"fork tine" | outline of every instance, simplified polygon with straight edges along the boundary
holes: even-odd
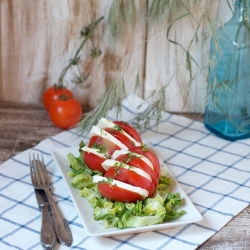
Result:
[[[45,172],[44,170],[47,180],[48,184],[51,185],[50,179],[46,166],[45,168],[44,159],[42,155],[42,159],[43,165],[45,169]]]
[[[34,168],[33,164],[31,160],[31,156],[29,153],[29,159],[30,169],[30,173],[32,184],[35,185],[34,174]]]
[[[46,183],[47,185],[46,180],[44,174],[44,167],[40,159],[39,158],[38,156],[39,173],[41,177],[42,183]]]
[[[42,179],[42,182],[46,184],[48,186],[52,185],[51,184],[47,169],[46,168],[46,164],[45,166],[43,155],[41,155],[41,161],[38,155],[38,162],[40,175]]]
[[[44,162],[43,155],[42,157],[42,161],[40,160],[39,155],[40,154],[35,155],[33,152],[33,156],[29,155],[30,171],[30,172],[32,183],[36,188],[42,188],[42,186],[47,185],[45,186],[50,186],[49,176],[48,175]]]
[[[41,164],[42,166],[42,172],[43,172],[46,184],[50,186],[51,185],[50,178],[48,174],[48,172],[45,164],[44,161],[43,155],[41,156],[42,158]]]
[[[41,171],[40,172],[39,161],[39,156],[36,160],[35,154],[33,152],[33,157],[34,169],[34,173],[36,180],[39,186],[40,185],[42,184],[42,177],[40,173]]]

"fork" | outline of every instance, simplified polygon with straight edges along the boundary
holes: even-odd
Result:
[[[66,221],[63,217],[59,210],[58,210],[49,188],[50,188],[51,184],[47,170],[45,166],[43,156],[41,161],[39,160],[39,156],[37,153],[37,158],[36,160],[34,153],[33,155],[33,159],[32,161],[30,156],[29,158],[30,164],[30,172],[32,183],[35,189],[40,189],[44,190],[47,196],[50,206],[53,219],[54,227],[57,237],[60,243],[64,245],[69,246],[73,243],[73,238],[70,230]]]

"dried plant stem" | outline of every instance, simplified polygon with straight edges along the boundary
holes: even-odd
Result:
[[[69,60],[69,62],[67,66],[63,69],[60,75],[58,80],[58,84],[57,85],[61,87],[63,86],[63,80],[67,72],[72,65],[78,65],[80,61],[80,57],[79,54],[82,48],[89,38],[91,38],[94,30],[98,24],[104,17],[100,17],[100,18],[86,27],[89,28],[89,31],[86,35],[76,52],[73,58]]]
[[[122,101],[126,96],[126,94],[124,80],[121,76],[119,76],[111,82],[104,94],[101,100],[99,105],[91,111],[84,115],[78,127],[78,134],[82,135],[87,133],[91,130],[92,126],[96,124],[100,118],[106,116],[108,110],[112,108],[112,107],[116,107],[116,117],[118,117],[121,111]]]
[[[157,21],[167,13],[172,17],[168,20],[172,20],[170,23],[165,25],[149,37],[135,49],[124,63],[118,75],[122,75],[122,71],[130,61],[133,55],[141,46],[147,42],[158,33],[167,28],[166,37],[167,41],[181,48],[184,52],[184,56],[186,64],[186,68],[189,73],[189,80],[187,86],[186,99],[184,103],[185,104],[190,93],[190,88],[194,79],[193,72],[193,66],[197,67],[202,72],[202,68],[191,54],[191,48],[196,41],[198,41],[198,32],[200,29],[203,22],[207,20],[212,34],[214,34],[214,39],[216,39],[216,27],[210,15],[210,7],[220,0],[207,0],[204,5],[200,6],[201,0],[154,0],[149,8],[148,17],[148,22],[155,23]],[[79,127],[80,133],[88,132],[91,128],[101,117],[105,116],[109,109],[115,106],[117,107],[117,114],[119,114],[121,106],[122,99],[126,96],[123,78],[117,77],[109,86],[105,92],[98,106],[84,117]],[[144,128],[150,125],[150,120],[154,119],[156,125],[159,123],[162,117],[162,112],[166,107],[166,97],[165,93],[167,87],[172,80],[176,72],[174,72],[168,83],[163,85],[157,90],[152,91],[152,92],[147,99],[151,101],[152,105],[151,105],[137,116],[134,123],[139,128]],[[133,11],[135,11],[134,2],[127,0],[114,0],[110,9],[109,20],[110,28],[114,41],[116,41],[121,33],[122,29],[121,20],[118,19],[126,20],[127,12],[125,10],[126,3],[131,2]],[[170,32],[175,23],[190,16],[197,24],[194,33],[186,47],[177,41],[170,38]],[[140,82],[138,74],[135,80],[134,93],[137,89]],[[201,11],[200,18],[196,21],[194,13]],[[202,42],[207,41],[209,36],[206,33]],[[227,0],[228,6],[232,11],[229,0]],[[197,8],[191,10],[191,4]],[[118,91],[121,87],[124,91]],[[177,65],[178,68],[181,65]]]

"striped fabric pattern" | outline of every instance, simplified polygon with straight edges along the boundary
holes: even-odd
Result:
[[[203,124],[180,116],[164,113],[157,129],[153,124],[141,133],[143,139],[151,143],[191,200],[203,216],[203,220],[198,223],[189,224],[171,229],[150,232],[108,237],[89,237],[83,227],[72,202],[69,193],[51,154],[51,150],[59,148],[78,146],[80,140],[88,142],[89,136],[83,137],[78,137],[75,129],[65,131],[41,142],[33,148],[23,152],[8,160],[0,166],[0,249],[41,249],[40,238],[41,214],[38,207],[29,173],[29,153],[42,153],[53,184],[52,194],[64,216],[68,222],[74,238],[73,244],[70,248],[58,245],[58,249],[118,249],[122,250],[137,249],[195,249],[217,232],[236,215],[250,204],[250,139],[232,142],[218,138],[205,129]],[[138,111],[138,106],[141,105],[140,109],[147,107],[147,103],[136,96],[130,95],[123,101],[122,114],[119,118],[130,123]],[[108,115],[108,119],[115,119],[115,111],[111,110]]]

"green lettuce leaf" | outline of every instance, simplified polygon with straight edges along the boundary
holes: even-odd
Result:
[[[177,219],[186,213],[183,209],[179,211],[177,209],[181,204],[182,200],[179,193],[169,193],[169,188],[171,184],[171,179],[168,177],[166,171],[160,178],[156,194],[154,196],[135,203],[126,203],[111,201],[106,198],[102,197],[98,190],[96,183],[93,183],[93,175],[101,175],[103,174],[97,171],[93,171],[87,167],[84,161],[81,149],[84,145],[82,141],[79,146],[80,147],[79,151],[80,155],[76,158],[72,153],[68,154],[68,158],[71,171],[67,174],[72,177],[71,182],[72,187],[79,189],[79,195],[86,198],[94,209],[94,219],[98,221],[103,221],[105,228],[118,227],[116,228],[138,227],[152,225],[171,220]]]

